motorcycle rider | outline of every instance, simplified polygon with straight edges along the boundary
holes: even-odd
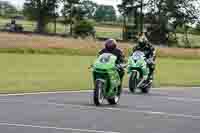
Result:
[[[137,51],[138,50],[142,51],[142,53],[143,51],[145,55],[147,60],[146,61],[150,71],[148,77],[147,81],[149,81],[153,80],[153,77],[155,69],[156,52],[156,50],[150,42],[149,42],[144,33],[140,33],[142,34],[139,34],[138,43],[136,46],[136,47],[133,48],[133,52]]]
[[[124,75],[125,74],[124,71],[123,66],[122,68],[120,64],[123,64],[125,61],[125,57],[122,51],[118,48],[117,47],[117,41],[114,39],[108,39],[107,41],[106,39],[104,46],[105,44],[105,48],[100,51],[99,54],[100,55],[104,53],[110,53],[116,56],[117,58],[116,64],[119,69],[118,68],[118,72],[120,76],[121,82],[122,82]]]

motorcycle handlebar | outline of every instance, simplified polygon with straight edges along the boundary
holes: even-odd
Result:
[[[126,68],[127,66],[127,64],[117,64],[116,67],[119,68]]]
[[[87,68],[90,69],[94,66],[92,65],[91,65]]]
[[[123,68],[123,69],[127,67],[129,65],[125,64],[117,64],[116,67],[118,69]],[[93,68],[93,65],[91,65],[87,68],[89,69]]]

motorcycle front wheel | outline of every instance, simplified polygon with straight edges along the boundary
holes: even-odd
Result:
[[[95,85],[94,93],[93,97],[94,103],[96,106],[100,106],[103,102],[104,98],[103,94],[104,82],[100,80],[96,80]]]
[[[130,92],[135,93],[135,91],[137,87],[137,73],[136,72],[132,72],[132,73],[129,79],[129,88]]]
[[[142,93],[147,94],[149,93],[152,86],[152,82],[150,80],[149,83],[145,85],[145,86],[141,88]]]

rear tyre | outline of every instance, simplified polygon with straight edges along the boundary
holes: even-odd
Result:
[[[111,98],[107,99],[108,103],[111,105],[115,105],[119,103],[120,98],[122,91],[122,87],[120,84],[118,87],[118,91],[116,96],[113,97],[115,98]]]
[[[103,102],[104,98],[103,94],[104,82],[100,80],[96,80],[95,84],[94,95],[93,97],[94,103],[96,106],[100,106]]]
[[[118,104],[120,97],[121,96],[114,96],[113,98],[107,99],[107,100],[110,105],[114,105]]]
[[[130,92],[135,93],[135,91],[137,87],[137,77],[135,76],[137,76],[136,72],[133,72],[130,77],[129,80],[129,88]]]

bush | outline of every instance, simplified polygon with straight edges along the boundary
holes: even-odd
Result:
[[[196,30],[199,31],[200,31],[200,21],[196,26]]]
[[[179,43],[177,38],[175,36],[171,35],[170,35],[168,39],[168,46],[171,47],[179,47]]]
[[[194,28],[195,34],[200,35],[200,24],[199,22],[196,26],[195,30]]]
[[[83,37],[92,36],[94,37],[95,35],[94,22],[86,20],[82,20],[80,21],[76,24],[75,24],[74,28],[74,32],[75,36],[79,36]]]

